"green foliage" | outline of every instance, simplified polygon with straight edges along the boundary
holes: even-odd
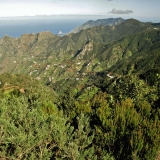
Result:
[[[151,107],[148,103],[144,102],[138,105],[138,111],[136,108],[134,104],[131,99],[126,99],[126,100],[116,104],[115,108],[111,110],[107,105],[105,108],[100,108],[97,110],[97,114],[101,122],[104,131],[103,135],[101,130],[101,140],[103,140],[104,144],[108,149],[108,150],[112,151],[115,156],[116,159],[145,159],[147,160],[154,159],[159,149],[160,137],[160,121],[157,116],[154,116],[154,118],[152,118],[151,114]]]
[[[146,81],[149,85],[154,85],[160,81],[160,69],[153,69],[149,70],[143,74],[140,75],[140,77]]]
[[[97,86],[95,93],[93,88],[84,88],[80,91],[73,92],[72,88],[67,90],[64,94],[66,98],[62,98],[65,106],[67,105],[71,107],[63,108],[73,120],[78,115],[82,113],[86,114],[90,117],[91,123],[91,127],[96,130],[94,139],[95,151],[98,159],[102,159],[109,153],[115,157],[115,159],[154,159],[159,149],[160,137],[155,135],[159,135],[160,127],[158,98],[159,94],[158,85],[159,87],[159,80],[153,85],[151,86],[146,83],[145,79],[143,79],[137,75],[127,75],[112,79],[104,78],[106,73],[100,74],[103,78],[99,78],[94,81],[94,86]],[[101,89],[103,91],[96,92]],[[155,108],[154,103],[157,103]],[[93,79],[93,75],[91,78]]]
[[[85,116],[83,115],[85,114],[81,114],[77,119],[78,124],[76,125],[78,126],[76,130],[73,133],[73,126],[72,128],[68,135],[71,135],[68,140],[65,147],[64,151],[67,159],[76,160],[93,159],[97,159],[96,156],[92,156],[94,155],[94,148],[91,146],[94,136],[89,129],[90,128],[89,123],[89,118]],[[61,156],[61,157],[65,158],[62,156]]]
[[[68,118],[63,115],[62,111],[60,111],[50,102],[41,102],[41,99],[37,99],[34,104],[34,109],[26,97],[22,96],[18,97],[13,96],[10,98],[4,98],[0,100],[0,106],[1,104],[0,113],[0,122],[1,126],[0,137],[0,151],[1,153],[0,158],[5,159],[54,159],[83,159],[87,158],[92,159],[96,159],[96,156],[94,156],[94,149],[91,144],[94,137],[90,129],[89,124],[89,119],[82,114],[77,120],[77,124],[78,128],[72,127],[68,120]]]
[[[155,30],[151,24],[145,24],[133,19],[130,19],[117,26],[98,26],[86,30],[82,30],[76,34],[72,34],[61,37],[55,36],[50,33],[44,33],[25,35],[18,39],[7,37],[3,37],[3,42],[0,47],[1,55],[0,59],[1,65],[1,73],[5,73],[0,76],[0,159],[76,159],[103,159],[108,160],[115,159],[140,159],[149,160],[154,159],[159,150],[160,138],[160,108],[159,104],[160,100],[160,60],[159,56],[160,36],[159,30]],[[28,74],[36,78],[37,80],[28,76],[8,73],[23,73]],[[41,81],[46,84],[52,89],[45,87],[41,84]],[[109,72],[114,78],[108,76]]]
[[[17,98],[13,97],[11,98],[13,99],[2,99],[1,102],[1,122],[2,126],[1,139],[1,150],[3,154],[1,156],[5,158],[10,157],[8,158],[19,159],[37,158],[41,159],[45,156],[45,159],[49,158],[51,155],[49,151],[47,151],[47,145],[50,143],[51,139],[48,135],[49,128],[51,128],[53,124],[47,123],[49,117],[46,116],[40,113],[42,112],[37,108],[32,108],[32,110],[31,110],[26,98],[22,97]]]

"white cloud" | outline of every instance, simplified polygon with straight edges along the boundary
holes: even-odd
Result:
[[[114,8],[115,9],[111,9],[113,10],[108,13],[119,14],[129,14],[134,12],[131,10],[118,10]]]

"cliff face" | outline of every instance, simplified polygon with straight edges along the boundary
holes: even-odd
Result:
[[[77,59],[83,59],[85,55],[86,57],[92,50],[93,52],[93,41],[89,41],[91,42],[88,42],[78,54],[77,57]]]

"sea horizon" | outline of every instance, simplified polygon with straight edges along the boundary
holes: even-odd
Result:
[[[68,16],[64,15],[56,15],[52,16],[33,16],[13,17],[0,17],[0,38],[2,38],[6,35],[14,38],[18,38],[22,35],[25,34],[29,34],[33,33],[36,34],[36,33],[48,31],[54,34],[58,34],[60,31],[64,34],[66,34],[77,27],[90,20],[94,20],[106,18],[110,18],[109,17],[98,15],[93,16],[88,15],[80,16],[72,15]]]
[[[90,20],[104,19],[113,18],[118,18],[118,16],[110,17],[112,16],[106,15],[39,15],[35,16],[27,16],[7,17],[0,17],[0,38],[2,38],[6,35],[14,38],[18,38],[24,34],[29,34],[33,33],[36,34],[36,33],[48,31],[54,34],[58,34],[60,32],[64,33],[62,34],[66,34],[68,33],[77,27],[85,23]],[[147,18],[146,19],[142,17],[140,19],[136,19],[143,22],[145,22],[149,21]],[[155,22],[153,23],[160,22],[157,19],[150,21],[150,22]],[[120,18],[124,18],[122,19],[134,18],[132,17],[126,17],[124,16]]]

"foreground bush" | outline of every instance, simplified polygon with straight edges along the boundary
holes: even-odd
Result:
[[[31,108],[30,103],[28,103],[28,99],[23,96],[17,97],[13,96],[9,98],[5,98],[0,100],[0,138],[0,151],[1,153],[0,158],[3,159],[58,159],[78,159],[78,160],[87,158],[88,159],[96,159],[96,156],[94,156],[94,149],[91,144],[94,137],[90,130],[89,125],[88,118],[82,115],[77,118],[77,128],[72,127],[68,120],[61,111],[58,111],[56,107],[50,102],[45,102],[45,105],[38,100],[34,102],[34,108]]]

